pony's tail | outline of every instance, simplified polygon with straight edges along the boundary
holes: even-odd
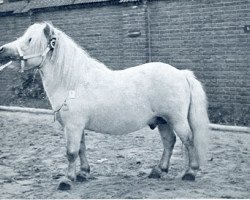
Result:
[[[200,165],[204,165],[206,162],[207,152],[208,148],[209,121],[207,110],[207,100],[206,95],[203,89],[202,85],[196,78],[192,71],[187,70],[183,70],[186,76],[186,78],[189,84],[191,93],[190,105],[189,109],[188,118],[191,129],[193,133],[194,145],[198,159]]]

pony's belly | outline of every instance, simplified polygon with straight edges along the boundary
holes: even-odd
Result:
[[[104,134],[120,135],[130,133],[141,129],[147,125],[147,123],[145,122],[140,122],[128,120],[124,121],[114,120],[106,120],[98,121],[100,120],[97,120],[90,122],[90,125],[86,127],[86,129],[96,131],[94,132],[106,133]]]
[[[90,126],[86,127],[87,130],[89,130],[105,134],[117,135],[121,135],[130,133],[141,129],[146,126],[146,124],[136,125],[132,123],[123,123],[118,125],[112,126],[114,125],[109,125],[103,124],[103,127],[102,124],[98,123],[99,124],[93,124]]]
[[[115,115],[111,113],[111,114],[105,116],[99,115],[91,118],[87,126],[86,125],[86,129],[95,131],[96,132],[105,133],[107,134],[118,135],[130,133],[141,129],[146,126],[151,116],[147,115],[138,115],[138,113],[131,115],[121,115],[119,114]]]

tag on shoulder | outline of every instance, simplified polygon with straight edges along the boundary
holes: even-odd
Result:
[[[74,90],[70,90],[69,93],[69,98],[71,99],[75,99],[76,97],[76,92]]]

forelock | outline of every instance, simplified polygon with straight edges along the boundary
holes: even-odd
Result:
[[[45,26],[45,24],[38,23],[34,23],[36,24],[31,25],[26,31],[24,34],[24,36],[33,36],[40,35],[42,33],[43,29]]]

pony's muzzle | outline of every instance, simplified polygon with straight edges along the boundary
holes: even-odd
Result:
[[[4,56],[8,51],[8,48],[4,45],[0,47],[0,56]]]
[[[5,60],[10,59],[8,60],[12,60],[12,59],[17,57],[18,56],[14,49],[11,48],[6,46],[7,45],[4,45],[0,47],[0,60],[4,59]]]
[[[8,50],[4,45],[0,47],[0,60],[6,60],[9,56]]]
[[[6,53],[6,47],[2,46],[0,48],[0,61],[2,62],[9,61],[9,57]]]
[[[0,72],[4,70],[4,69],[8,67],[14,69],[18,68],[18,64],[19,60],[18,55],[15,49],[8,45],[4,45],[0,47],[0,63],[1,61],[0,68]],[[1,65],[2,64],[4,65]]]

